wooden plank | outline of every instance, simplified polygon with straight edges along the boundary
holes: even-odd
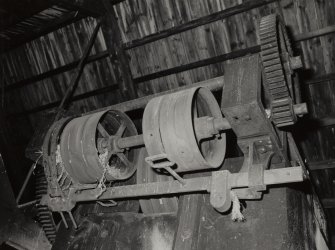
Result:
[[[314,38],[330,34],[335,33],[335,25],[331,25],[333,26],[328,26],[320,29],[305,33],[301,34],[298,34],[294,35],[294,41],[296,42],[300,42],[308,40]]]
[[[116,84],[101,88],[91,91],[78,95],[76,95],[72,97],[72,101],[76,101],[88,98],[94,96],[106,93],[106,92],[110,92],[115,90],[119,88],[118,87]],[[43,105],[33,108],[32,109],[16,113],[10,114],[9,113],[7,117],[19,116],[23,115],[36,113],[39,112],[49,109],[57,107],[61,102],[59,101],[55,101],[57,102],[54,102]]]
[[[221,20],[234,15],[245,12],[252,9],[268,4],[277,1],[275,0],[256,0],[252,1],[249,1],[221,11],[199,18],[172,28],[154,33],[145,37],[128,42],[123,45],[124,49],[131,49],[149,43],[171,36],[197,27],[217,21]]]
[[[315,123],[316,123],[317,127],[324,127],[331,126],[335,125],[335,118],[333,117],[324,117],[326,118],[312,119],[310,120]]]
[[[335,208],[335,198],[324,198],[323,200],[322,198],[322,203],[324,208],[329,209]]]
[[[323,83],[329,81],[335,80],[335,73],[329,73],[331,74],[327,74],[319,76],[314,77],[303,82],[306,84],[314,84]]]
[[[9,91],[28,86],[29,85],[42,80],[71,70],[78,66],[80,59],[65,65],[45,72],[41,74],[37,75],[31,77],[17,82],[12,84],[7,85],[4,87],[5,91]],[[85,64],[91,63],[101,59],[105,58],[110,55],[109,54],[107,50],[106,51],[100,52],[94,55],[89,56],[86,61]]]
[[[307,163],[308,168],[311,170],[316,170],[331,169],[335,168],[335,159],[330,159],[328,160],[320,161]]]
[[[100,111],[110,109],[116,109],[124,112],[141,108],[145,107],[149,100],[160,95],[165,94],[171,93],[182,90],[187,89],[191,87],[202,86],[206,86],[213,91],[216,91],[222,88],[224,81],[223,77],[217,77],[219,78],[210,79],[202,82],[194,83],[193,85],[189,85],[182,87],[163,92],[157,93],[153,95],[144,97],[110,106],[99,109]],[[108,92],[118,89],[118,84],[113,85],[87,92],[83,94],[79,95],[73,97],[72,100],[75,101],[83,99]],[[60,101],[55,102],[33,108],[29,110],[24,111],[10,114],[7,115],[7,117],[20,116],[22,115],[36,113],[44,110],[49,109],[56,107],[60,104]],[[97,113],[97,110],[93,111]]]
[[[103,1],[106,9],[106,13],[102,20],[102,30],[106,43],[107,48],[110,53],[111,63],[114,70],[114,74],[119,85],[120,90],[125,99],[135,99],[137,96],[132,78],[131,70],[130,70],[128,58],[123,48],[122,43],[122,39],[120,30],[112,3],[108,1]]]
[[[136,78],[134,78],[134,83],[139,83],[155,79],[173,74],[174,74],[201,67],[217,63],[222,62],[244,56],[250,54],[252,54],[260,52],[260,46],[254,46],[252,47],[235,51],[225,54],[213,57],[188,64],[175,67],[165,70],[160,71],[150,74]]]
[[[179,202],[179,207],[177,217],[177,225],[174,239],[173,248],[175,250],[183,249],[184,250],[189,250],[193,249],[196,244],[198,240],[198,235],[201,211],[202,206],[205,199],[205,194],[192,194],[190,195],[184,195],[180,197]]]

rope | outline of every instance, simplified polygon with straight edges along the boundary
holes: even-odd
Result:
[[[238,222],[242,222],[245,221],[245,218],[241,212],[241,205],[239,200],[236,194],[232,191],[230,191],[230,194],[232,202],[232,212],[231,217],[232,221]]]

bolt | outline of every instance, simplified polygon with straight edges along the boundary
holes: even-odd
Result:
[[[290,61],[291,67],[293,70],[303,68],[303,64],[300,56],[296,56],[298,57],[290,57]]]
[[[266,153],[267,151],[266,147],[262,146],[259,148],[258,147],[258,152],[262,154]]]
[[[265,112],[268,119],[271,117],[271,109],[265,109]]]
[[[247,121],[251,120],[251,117],[248,115],[247,115],[243,118]]]

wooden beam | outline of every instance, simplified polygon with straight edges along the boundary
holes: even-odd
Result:
[[[331,169],[335,168],[335,159],[331,159],[323,161],[311,162],[307,163],[308,169],[312,170],[316,170]]]
[[[322,203],[324,208],[329,209],[335,208],[335,198],[325,198],[321,200]]]
[[[86,15],[89,16],[97,18],[103,14],[98,10],[94,9],[85,7],[81,4],[77,3],[74,2],[76,1],[58,0],[52,0],[54,4],[58,6],[69,10],[81,12],[81,13]],[[99,2],[101,1],[96,1]]]
[[[139,83],[151,80],[170,75],[197,68],[217,63],[222,62],[240,57],[250,54],[252,54],[260,52],[260,46],[256,46],[250,47],[248,48],[235,51],[206,59],[187,64],[160,71],[150,74],[146,75],[136,78],[134,78],[134,83]]]
[[[168,94],[183,90],[188,89],[192,87],[197,87],[204,86],[208,88],[212,91],[217,91],[223,88],[224,81],[224,77],[223,76],[215,78],[209,79],[204,81],[180,87],[148,96],[145,96],[137,99],[124,102],[109,106],[99,109],[99,111],[107,110],[112,109],[121,110],[119,111],[125,112],[141,108],[144,108],[147,103],[153,98],[164,94]],[[91,91],[85,93],[80,95],[74,96],[72,100],[75,101],[87,98],[101,94],[104,94],[111,91],[118,89],[118,84],[113,85]],[[59,105],[60,101],[55,102],[33,108],[32,109],[16,113],[8,114],[7,117],[19,116],[22,115],[36,113],[48,109],[53,108]],[[93,111],[98,113],[98,110]]]
[[[15,83],[11,84],[5,86],[5,91],[10,91],[21,88],[42,80],[71,70],[75,68],[76,68],[80,61],[81,60],[77,60],[75,61],[60,67],[48,71],[43,73],[20,81]],[[106,51],[100,52],[94,55],[92,55],[88,57],[86,62],[84,63],[87,64],[105,58],[110,55],[109,54],[107,50]]]
[[[95,17],[99,17],[103,16],[106,12],[106,10],[103,4],[103,0],[52,0],[52,2],[56,5],[64,7],[64,8],[79,11],[86,14],[87,15]],[[110,4],[115,5],[124,1],[126,0],[109,0]]]
[[[199,237],[198,233],[199,231],[199,225],[201,217],[201,212],[203,205],[205,201],[205,194],[191,194],[187,195],[182,195],[179,199],[177,219],[177,226],[174,239],[173,246],[173,250],[181,250],[179,249],[188,250],[195,249],[195,247]]]
[[[77,67],[76,68],[75,72],[71,78],[71,81],[66,91],[58,108],[58,112],[56,116],[55,120],[59,120],[58,119],[61,114],[63,109],[67,109],[67,108],[70,103],[74,93],[78,85],[81,76],[87,61],[89,54],[90,54],[94,44],[96,40],[97,35],[100,29],[101,24],[101,20],[100,19],[97,23],[95,28],[84,50],[83,55]]]
[[[334,117],[328,116],[330,117],[318,118],[314,119],[312,118],[311,120],[316,123],[318,127],[324,127],[331,126],[335,125],[335,117]]]
[[[2,17],[0,21],[0,30],[4,30],[16,25],[19,23],[24,21],[24,20],[33,16],[50,7],[51,7],[52,3],[50,1],[46,0],[34,0],[32,5],[32,2],[28,0],[23,0],[19,1],[1,1]]]
[[[123,48],[121,33],[117,20],[113,5],[109,0],[102,0],[106,9],[106,13],[102,20],[102,30],[106,43],[107,48],[110,53],[111,62],[114,72],[115,77],[120,89],[121,93],[125,99],[134,99],[137,97],[137,93],[134,87],[131,71],[129,64],[129,60]]]
[[[252,1],[248,1],[244,3],[235,6],[209,15],[191,21],[162,31],[157,32],[139,39],[128,42],[123,45],[124,49],[131,49],[149,43],[171,36],[191,29],[217,21],[221,20],[234,15],[245,12],[258,7],[277,1],[278,0],[254,0]]]
[[[305,33],[301,34],[298,34],[294,35],[294,41],[297,42],[305,41],[310,39],[326,35],[330,34],[335,33],[335,25],[331,25],[333,26],[328,26],[320,29]]]
[[[9,51],[14,49],[22,45],[40,37],[48,34],[54,31],[73,23],[83,18],[84,16],[79,13],[80,14],[73,12],[66,14],[61,18],[47,22],[49,23],[43,27],[36,32],[30,32],[29,35],[26,34],[15,39],[15,41],[11,40],[7,42],[2,44],[2,46],[0,46],[0,53],[8,52]]]
[[[114,84],[115,85],[112,85],[101,88],[91,91],[78,95],[76,95],[72,97],[72,101],[77,101],[91,97],[102,94],[110,92],[115,90],[118,89],[118,85]],[[60,105],[61,101],[57,101],[55,102],[54,102],[39,106],[25,111],[9,114],[7,116],[8,118],[13,117],[24,115],[26,115],[36,113],[49,109],[54,108]]]
[[[314,77],[303,82],[306,84],[314,84],[323,83],[329,81],[335,80],[335,73],[329,73],[331,74],[327,74],[319,76]]]

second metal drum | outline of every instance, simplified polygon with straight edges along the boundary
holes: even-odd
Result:
[[[215,98],[209,89],[202,87],[197,87],[152,99],[148,104],[144,112],[143,121],[143,132],[145,144],[150,157],[157,159],[165,155],[172,164],[176,164],[175,172],[181,172],[219,167],[224,160],[226,148],[226,138],[224,133],[205,139],[197,139],[194,128],[194,122],[197,118],[204,117],[222,118],[222,114],[219,106]]]

